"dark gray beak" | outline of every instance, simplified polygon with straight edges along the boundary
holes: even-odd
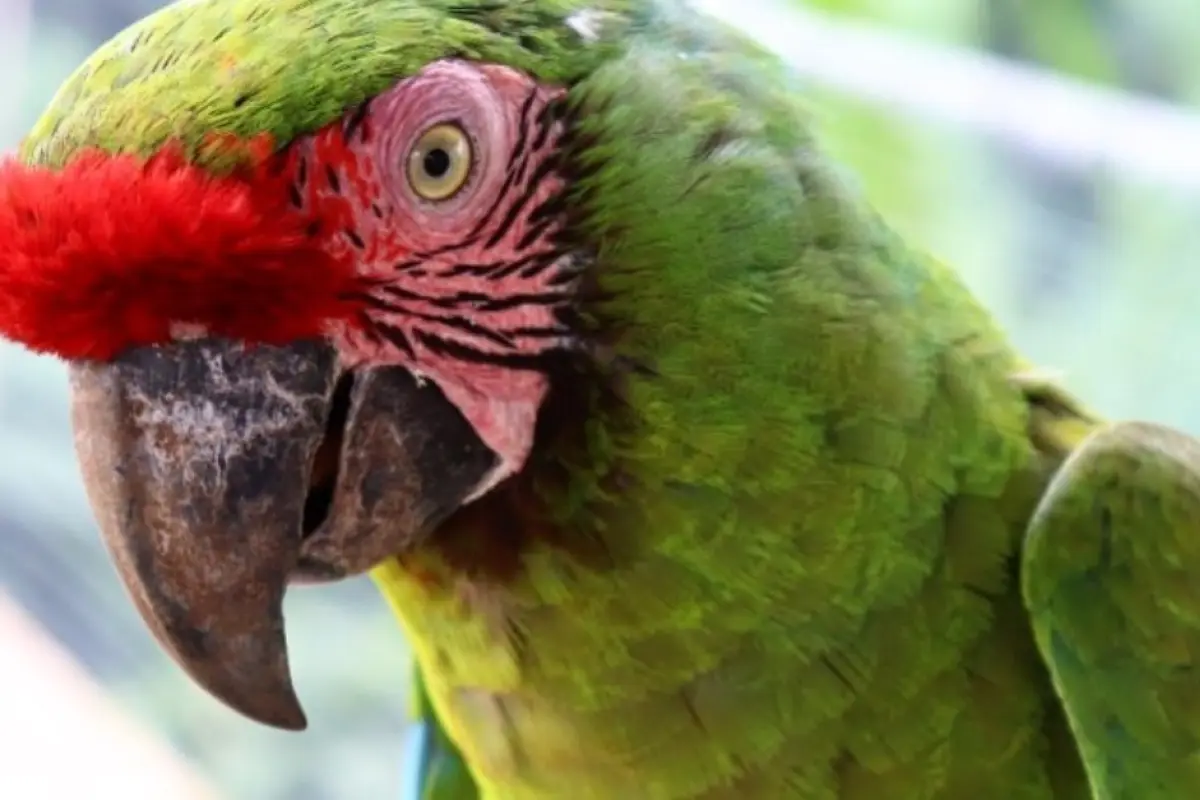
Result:
[[[291,681],[282,611],[283,596],[290,582],[333,580],[363,571],[419,542],[462,503],[495,465],[494,457],[435,386],[417,384],[406,371],[395,367],[343,375],[331,347],[314,341],[282,347],[247,347],[228,341],[200,340],[130,351],[113,363],[73,364],[71,378],[76,443],[88,496],[113,561],[141,616],[166,651],[206,690],[242,714],[269,725],[297,730],[307,723]]]

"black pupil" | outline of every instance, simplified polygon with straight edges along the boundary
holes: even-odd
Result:
[[[425,154],[423,162],[423,166],[428,176],[437,179],[445,176],[449,170],[451,165],[451,158],[447,151],[441,148],[434,148]]]

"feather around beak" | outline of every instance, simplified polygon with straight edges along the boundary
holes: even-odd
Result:
[[[39,352],[70,359],[106,360],[131,347],[169,342],[179,326],[253,343],[278,344],[321,335],[356,314],[354,264],[333,259],[325,247],[325,231],[287,204],[286,182],[279,172],[280,155],[272,153],[269,139],[225,145],[234,165],[227,174],[215,174],[188,161],[182,148],[169,143],[148,158],[92,151],[80,153],[60,170],[26,165],[10,157],[0,162],[0,336]]]

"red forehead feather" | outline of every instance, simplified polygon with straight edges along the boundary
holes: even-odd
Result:
[[[261,343],[282,343],[324,334],[330,321],[347,318],[354,310],[346,299],[355,281],[353,265],[335,260],[324,248],[324,236],[288,203],[287,180],[277,158],[266,156],[268,141],[246,143],[246,167],[221,177],[188,161],[179,147],[169,146],[147,160],[87,151],[59,170],[24,165],[14,159],[0,160],[0,335],[31,349],[70,359],[109,359],[128,347],[169,341],[176,322],[200,325],[210,334]]]

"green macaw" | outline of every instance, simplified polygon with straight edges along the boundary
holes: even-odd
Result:
[[[814,142],[801,94],[777,61],[734,33],[670,0],[190,0],[157,12],[102,47],[66,82],[0,179],[0,334],[69,361],[81,469],[101,531],[137,608],[166,650],[207,690],[246,716],[293,730],[306,722],[290,681],[281,607],[286,586],[371,572],[413,645],[428,736],[417,791],[434,798],[857,799],[1168,800],[1200,796],[1200,678],[1200,444],[1149,422],[1105,423],[1020,357],[952,271],[907,245],[838,178]]]

